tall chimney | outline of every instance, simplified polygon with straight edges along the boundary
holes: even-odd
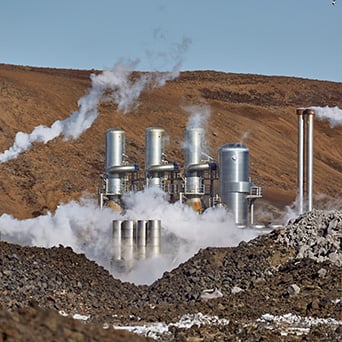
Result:
[[[314,146],[313,137],[313,133],[314,117],[315,111],[312,109],[308,109],[304,112],[307,116],[307,206],[308,206],[306,210],[311,211],[313,207],[313,144]]]
[[[298,206],[299,214],[302,214],[304,211],[304,119],[303,112],[304,114],[304,109],[297,109],[298,125],[298,163],[297,168],[298,172],[297,174],[298,192],[297,197],[298,195]]]
[[[301,214],[305,211],[311,211],[313,207],[313,123],[315,111],[312,109],[302,109],[297,109],[298,125],[298,199],[298,206],[299,214]]]

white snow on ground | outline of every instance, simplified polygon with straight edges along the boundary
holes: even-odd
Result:
[[[73,319],[78,320],[87,321],[90,317],[90,315],[73,314],[72,317]],[[62,310],[60,310],[59,313],[61,316],[68,317],[69,315],[69,314]]]
[[[125,330],[140,335],[152,338],[157,340],[163,335],[171,334],[170,328],[174,327],[186,329],[190,329],[194,326],[200,327],[206,325],[229,325],[229,319],[221,319],[216,316],[205,315],[200,312],[195,314],[187,314],[182,316],[178,322],[167,324],[163,322],[158,322],[142,325],[129,326],[113,325],[113,328],[117,330]],[[342,325],[342,321],[330,318],[303,317],[289,313],[281,316],[277,316],[266,313],[254,322],[251,322],[246,325],[264,325],[267,329],[280,331],[283,336],[294,334],[299,335],[304,335],[309,333],[311,327],[319,325]],[[72,316],[74,319],[86,321],[90,318],[90,315],[73,314]],[[59,314],[63,316],[70,316],[64,311],[60,309]],[[104,323],[103,328],[107,329],[111,326],[107,323]]]
[[[260,317],[257,322],[265,325],[269,329],[274,329],[281,330],[281,334],[285,336],[289,334],[303,335],[309,333],[311,327],[318,325],[342,325],[342,321],[331,318],[303,317],[289,313],[282,316],[275,316],[271,314],[265,314]]]
[[[228,325],[230,320],[224,319],[220,319],[216,316],[211,316],[200,313],[194,314],[187,314],[182,316],[178,322],[174,323],[166,324],[161,322],[153,323],[149,325],[135,326],[112,326],[116,329],[123,330],[127,330],[131,332],[151,338],[158,339],[161,335],[168,334],[171,327],[175,327],[180,328],[189,329],[194,326],[199,327],[205,325]]]

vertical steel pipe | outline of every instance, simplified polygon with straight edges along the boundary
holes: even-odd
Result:
[[[304,211],[304,118],[303,114],[304,110],[302,109],[297,109],[298,125],[298,144],[297,148],[298,148],[297,154],[298,152],[297,177],[297,182],[298,190],[297,188],[298,206],[299,214],[302,214]]]
[[[312,211],[313,205],[313,151],[314,145],[313,136],[314,114],[315,114],[314,110],[310,109],[305,110],[307,117],[307,171],[307,205],[307,209],[308,211]]]
[[[148,252],[150,257],[152,257],[160,255],[161,251],[161,220],[150,220],[148,221],[147,232],[147,246]]]
[[[141,260],[146,258],[146,246],[147,224],[148,220],[137,220],[136,232],[137,240],[136,238],[137,248],[137,259]]]
[[[113,244],[113,248],[112,259],[115,260],[121,260],[121,230],[122,220],[113,220],[112,225],[112,232]]]
[[[251,201],[250,206],[250,225],[254,225],[254,201]]]
[[[126,220],[122,222],[122,232],[121,230],[122,238],[122,259],[128,262],[128,263],[134,260],[134,242],[135,224],[134,220]]]
[[[125,156],[125,131],[121,129],[116,128],[114,129],[108,129],[106,132],[106,172],[108,179],[108,193],[114,195],[121,195],[123,191],[121,177],[119,173],[114,173],[110,171],[112,167],[115,167],[123,165]]]

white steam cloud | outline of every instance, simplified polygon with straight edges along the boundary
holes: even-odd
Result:
[[[334,127],[338,125],[342,125],[342,110],[338,107],[337,106],[333,107],[327,107],[329,106],[321,107],[316,107],[314,106],[309,108],[315,110],[315,113],[318,118],[322,120],[327,119],[330,123],[331,127]]]
[[[176,65],[171,72],[160,72],[146,73],[142,74],[138,77],[132,77],[132,73],[139,62],[125,63],[121,62],[116,64],[111,70],[106,70],[99,74],[91,74],[91,88],[88,94],[79,99],[78,104],[79,110],[72,113],[71,116],[64,120],[57,120],[49,127],[42,125],[37,126],[30,134],[22,132],[17,132],[13,145],[7,150],[0,154],[0,164],[16,158],[20,154],[30,149],[34,142],[45,143],[63,134],[65,140],[76,139],[86,130],[91,127],[93,123],[99,115],[97,107],[101,101],[113,101],[118,105],[118,109],[124,113],[128,113],[139,97],[144,88],[148,85],[152,87],[159,87],[164,86],[167,81],[178,77],[179,73],[180,62],[178,60]]]
[[[247,131],[243,133],[240,140],[240,144],[244,144],[244,142],[249,136],[249,132]]]
[[[72,247],[75,252],[84,253],[90,259],[112,271],[115,277],[125,281],[129,281],[139,284],[148,284],[162,276],[163,272],[171,270],[195,254],[198,250],[209,246],[224,247],[237,245],[242,240],[247,241],[256,236],[255,232],[240,229],[235,226],[233,216],[222,208],[210,208],[200,216],[189,207],[178,202],[171,204],[166,201],[164,192],[157,188],[150,188],[144,192],[130,193],[123,196],[127,209],[124,216],[107,208],[99,209],[95,201],[90,199],[83,199],[80,203],[72,202],[60,206],[53,215],[49,214],[32,219],[18,220],[7,214],[0,215],[0,231],[2,239],[15,243],[28,246],[52,247],[60,244]],[[129,273],[116,273],[110,268],[111,244],[111,228],[113,219],[161,219],[162,227],[162,255],[142,261]]]
[[[184,109],[186,111],[190,114],[187,124],[187,128],[202,128],[206,129],[208,124],[208,122],[211,112],[210,107],[207,105],[192,105],[188,106],[185,106]]]

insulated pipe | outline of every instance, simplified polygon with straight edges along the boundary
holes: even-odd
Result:
[[[192,164],[188,165],[187,170],[187,172],[193,173],[194,172],[202,172],[211,169],[215,169],[216,165],[215,163],[211,163],[205,162],[206,163],[196,164]]]
[[[298,199],[298,206],[299,214],[302,214],[304,211],[304,118],[303,114],[304,110],[302,109],[297,109],[298,125],[298,163],[297,168],[298,172],[297,176],[298,188],[298,195],[297,193]]]
[[[308,109],[304,111],[307,116],[307,171],[307,200],[308,206],[307,210],[312,212],[313,204],[313,144],[314,146],[313,137],[313,124],[315,111],[312,109]]]
[[[107,173],[110,174],[117,174],[131,172],[137,172],[138,170],[138,166],[136,165],[123,165],[119,166],[111,166],[111,167],[107,169]]]
[[[147,170],[149,172],[168,172],[177,171],[179,168],[179,166],[175,163],[171,164],[155,165],[149,167]]]

